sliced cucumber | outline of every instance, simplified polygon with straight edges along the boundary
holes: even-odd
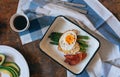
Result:
[[[1,65],[5,62],[6,56],[5,55],[0,53],[0,65]]]

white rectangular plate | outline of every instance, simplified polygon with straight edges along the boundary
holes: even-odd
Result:
[[[41,50],[49,56],[59,63],[63,66],[70,71],[75,74],[78,74],[82,72],[93,57],[98,49],[99,49],[100,45],[100,43],[98,39],[97,39],[92,35],[83,29],[79,26],[75,24],[71,21],[65,17],[63,16],[60,16],[56,17],[56,18],[52,24],[49,28],[47,32],[46,32],[39,45]],[[84,35],[89,37],[88,43],[89,47],[88,46],[86,53],[87,51],[87,56],[83,61],[76,65],[72,66],[64,62],[65,58],[63,53],[59,51],[57,47],[58,47],[57,45],[53,45],[49,43],[50,41],[51,40],[47,37],[53,32],[60,32],[62,33],[68,30],[73,30],[71,29],[75,29],[79,31],[78,35]]]

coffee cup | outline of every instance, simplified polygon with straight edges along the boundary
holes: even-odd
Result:
[[[15,13],[10,19],[10,26],[13,31],[18,32],[22,32],[28,29],[29,27],[29,19],[28,18],[25,14],[21,13],[23,14]]]

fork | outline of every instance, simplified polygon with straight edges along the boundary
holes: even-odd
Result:
[[[55,4],[59,4],[57,5],[63,6],[67,8],[69,8],[73,10],[77,11],[84,14],[87,14],[87,11],[82,9],[79,9],[82,8],[86,7],[86,5],[74,3],[63,1],[58,1],[56,2],[52,2]],[[81,7],[79,8],[77,8],[77,7]]]

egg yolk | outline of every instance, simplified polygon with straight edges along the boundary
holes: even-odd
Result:
[[[66,42],[69,44],[73,44],[75,40],[75,39],[74,35],[70,34],[66,36]]]

